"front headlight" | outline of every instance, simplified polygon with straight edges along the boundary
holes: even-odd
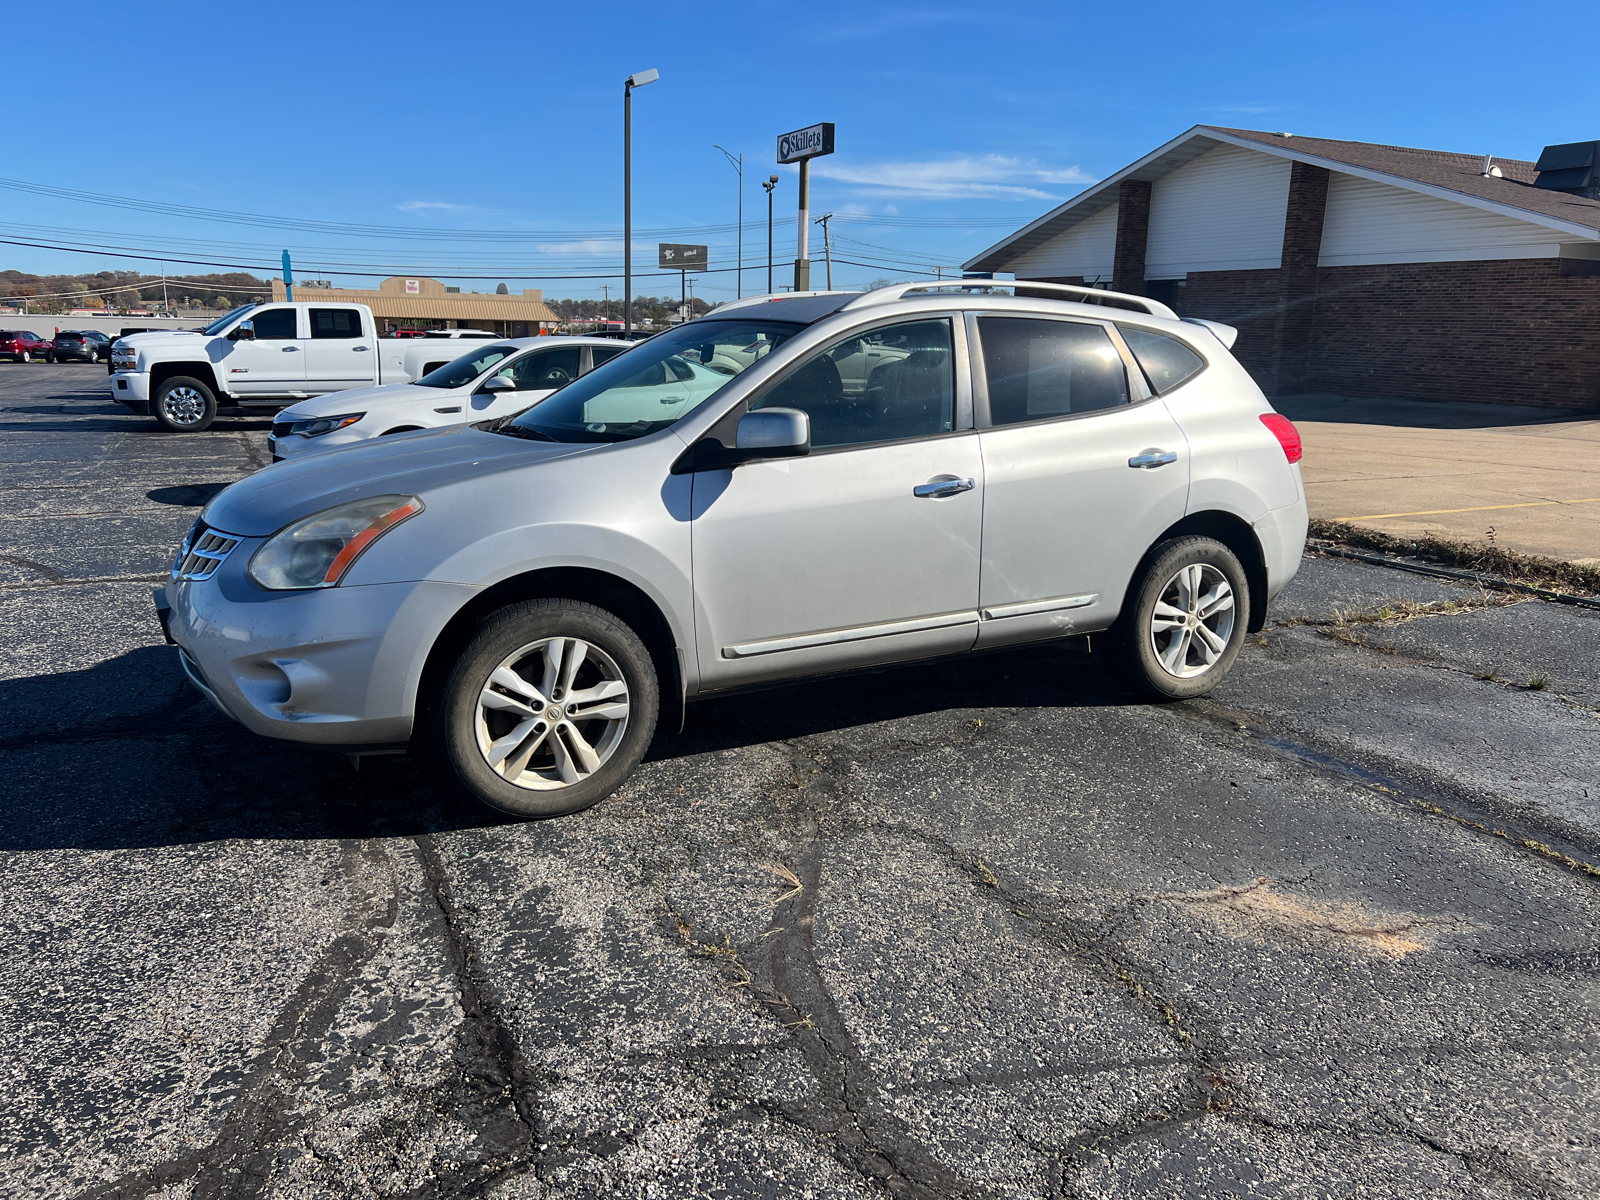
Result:
[[[291,426],[289,432],[307,437],[319,436],[348,426],[361,420],[365,416],[365,412],[341,415],[295,420]]]
[[[336,586],[363,551],[391,528],[424,510],[420,498],[407,495],[382,495],[330,508],[293,522],[269,538],[253,555],[247,572],[255,582],[270,590],[301,590]]]

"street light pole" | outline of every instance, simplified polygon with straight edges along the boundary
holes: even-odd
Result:
[[[738,174],[738,216],[736,290],[736,298],[742,298],[742,232],[743,228],[742,215],[742,180],[743,158],[742,153],[736,157],[719,145],[713,145],[724,154],[735,168]]]
[[[771,175],[768,180],[761,185],[766,191],[768,199],[768,245],[767,268],[767,293],[772,295],[773,289],[773,194],[780,177],[776,175]]]
[[[625,267],[624,326],[625,332],[631,332],[631,165],[631,93],[633,89],[656,81],[660,74],[655,68],[630,75],[625,81],[624,126],[624,251]]]

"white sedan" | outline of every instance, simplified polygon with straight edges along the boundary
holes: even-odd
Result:
[[[273,462],[337,448],[378,436],[484,420],[521,411],[600,364],[628,350],[630,345],[583,337],[549,336],[499,340],[474,345],[467,353],[411,383],[340,391],[299,402],[277,413],[268,442]]]

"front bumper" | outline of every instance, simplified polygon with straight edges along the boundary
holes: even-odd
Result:
[[[112,399],[140,412],[148,412],[148,405],[150,398],[150,377],[148,373],[129,371],[114,371],[108,378],[108,389]]]
[[[223,712],[260,735],[322,746],[394,746],[408,741],[412,730],[417,689],[427,654],[445,624],[478,590],[465,585],[419,582],[342,587],[306,592],[269,593],[249,582],[243,570],[261,539],[245,539],[211,579],[169,583],[156,603],[171,605],[163,626],[182,654],[184,670],[196,687]]]
[[[371,440],[374,435],[366,430],[356,431],[362,422],[355,425],[310,438],[297,434],[291,434],[283,436],[269,435],[268,446],[273,462],[281,461],[336,449]]]

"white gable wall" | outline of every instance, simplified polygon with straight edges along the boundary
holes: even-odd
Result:
[[[1017,277],[1039,279],[1066,276],[1082,276],[1086,282],[1110,281],[1113,272],[1118,208],[1114,204],[1020,256],[1007,266]]]
[[[1181,278],[1191,271],[1276,269],[1280,266],[1291,163],[1275,155],[1220,145],[1152,183],[1151,206],[1145,261],[1147,279]]]
[[[1562,242],[1583,242],[1533,223],[1335,171],[1330,178],[1319,264],[1326,266],[1558,257]]]

